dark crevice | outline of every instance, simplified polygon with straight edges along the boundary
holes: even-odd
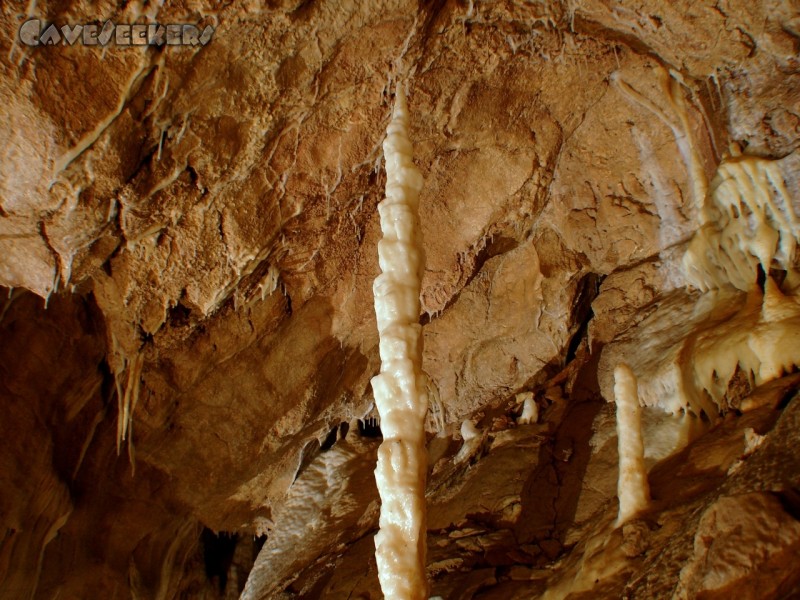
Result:
[[[334,426],[329,432],[320,447],[320,451],[324,452],[331,449],[336,443],[336,442],[345,438],[349,430],[349,425],[347,422],[343,422],[338,425]]]
[[[142,345],[143,346],[154,341],[154,337],[153,333],[145,331],[141,326],[137,325],[137,333],[139,338]]]
[[[785,490],[774,492],[775,497],[779,500],[785,511],[795,519],[795,520],[800,521],[800,489],[796,488]]]
[[[577,286],[575,300],[573,306],[573,323],[579,323],[579,325],[569,342],[567,349],[565,364],[568,364],[576,358],[577,351],[582,341],[587,338],[588,334],[589,323],[594,316],[592,308],[592,304],[599,294],[600,286],[604,278],[596,273],[588,273],[581,278]]]
[[[167,316],[167,321],[171,327],[177,328],[189,325],[191,318],[191,310],[179,301],[176,305],[168,309]]]
[[[110,405],[116,392],[116,388],[115,379],[111,369],[106,360],[104,359],[98,366],[98,370],[100,373],[102,378],[101,387],[101,396],[104,406]]]
[[[760,263],[757,265],[756,282],[757,286],[758,286],[763,294],[765,290],[766,279],[767,275],[762,265]]]
[[[358,427],[359,433],[362,437],[371,438],[381,438],[382,434],[378,420],[374,418],[367,418],[363,420],[358,420]]]
[[[254,537],[253,548],[252,559],[254,563],[259,553],[263,547],[267,540],[268,535],[263,535]]]
[[[281,282],[281,290],[283,294],[286,299],[285,313],[291,317],[293,313],[292,301],[291,297],[288,292],[286,286]]]
[[[191,183],[196,186],[199,180],[199,176],[196,170],[190,165],[189,165],[185,168],[189,175]]]
[[[788,390],[780,400],[776,406],[777,410],[784,410],[789,404],[797,395],[797,390],[794,386],[792,389]]]
[[[219,211],[217,221],[218,235],[224,246],[228,246],[225,241],[225,236],[223,218],[223,213]]]
[[[320,446],[320,451],[324,452],[332,448],[336,444],[339,427],[338,425],[331,428],[331,429],[324,440]]]
[[[578,329],[570,340],[567,350],[566,361],[567,364],[576,358],[578,349],[582,341],[587,338],[588,332],[588,327],[589,323],[594,316],[593,312],[590,310],[589,314],[581,323]]]
[[[218,585],[220,593],[224,593],[227,586],[228,572],[233,561],[234,553],[238,539],[237,535],[224,532],[216,534],[206,527],[201,535],[206,576],[208,580]]]

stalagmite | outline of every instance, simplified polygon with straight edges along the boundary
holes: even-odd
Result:
[[[675,415],[690,413],[699,416],[704,413],[712,423],[730,407],[729,386],[737,374],[752,389],[792,371],[800,362],[797,340],[800,335],[800,297],[796,296],[800,278],[796,258],[800,225],[786,181],[791,178],[782,163],[754,157],[734,156],[721,164],[704,201],[702,214],[705,220],[692,239],[682,261],[687,283],[705,293],[689,312],[668,300],[663,303],[659,310],[641,324],[641,335],[625,352],[611,359],[611,365],[624,360],[637,372],[639,400],[644,407],[656,407]],[[780,285],[771,275],[766,275],[761,286],[757,285],[759,269],[765,274],[783,271],[785,275]]]
[[[628,365],[621,363],[614,370],[614,386],[619,455],[619,472],[618,487],[619,509],[617,524],[621,525],[646,508],[649,502],[649,488],[644,459],[644,449],[641,428],[641,409],[638,397],[636,376]]]
[[[381,419],[383,442],[379,449],[375,477],[381,500],[380,529],[375,539],[377,564],[380,584],[385,597],[392,600],[415,600],[428,598],[428,586],[425,574],[426,539],[425,488],[427,463],[425,446],[424,421],[427,409],[426,387],[421,368],[422,343],[420,322],[420,281],[423,268],[423,259],[419,241],[417,209],[422,182],[421,174],[412,162],[412,148],[408,135],[408,114],[402,86],[398,85],[393,113],[383,145],[387,177],[385,198],[378,206],[383,236],[377,247],[381,272],[374,282],[373,291],[380,342],[381,372],[372,381],[375,400]]]
[[[518,420],[518,424],[534,424],[538,422],[538,407],[532,393],[529,392],[517,395],[518,400],[523,399],[523,410]]]
[[[463,421],[460,430],[462,438],[465,443],[480,437],[480,432],[472,421],[467,419],[468,420]]]

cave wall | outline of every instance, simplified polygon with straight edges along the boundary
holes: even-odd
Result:
[[[81,0],[0,6],[0,128],[5,141],[0,162],[0,279],[2,302],[3,489],[0,588],[11,597],[210,597],[223,593],[204,564],[203,528],[252,540],[232,563],[244,580],[254,561],[252,538],[277,544],[303,476],[335,467],[351,474],[368,470],[374,441],[353,423],[375,416],[368,379],[379,370],[371,285],[377,269],[378,205],[384,181],[380,147],[396,80],[407,82],[416,162],[426,179],[419,206],[427,263],[423,285],[424,365],[433,399],[429,421],[434,491],[430,501],[439,536],[457,539],[467,517],[494,535],[466,553],[483,558],[457,563],[448,543],[431,557],[452,582],[447,597],[471,597],[481,587],[502,585],[511,568],[544,568],[580,542],[584,523],[614,497],[615,451],[610,444],[607,373],[598,358],[606,344],[635,331],[666,295],[688,308],[697,298],[686,290],[679,262],[697,226],[697,173],[710,180],[734,144],[746,154],[793,165],[800,131],[797,45],[800,15],[794,2],[343,2],[85,2]],[[214,38],[206,46],[147,48],[64,46],[25,48],[16,39],[20,23],[31,16],[59,23],[150,20],[215,26]],[[366,482],[355,491],[335,487],[308,519],[329,527],[319,544],[285,569],[289,579],[317,562],[356,547],[353,570],[369,560],[376,505],[374,492]],[[546,414],[543,429],[514,430],[520,394],[531,391]],[[459,422],[469,416],[483,428],[482,442],[456,458]],[[463,483],[465,498],[481,497],[489,486],[503,491],[482,510],[447,503]],[[295,597],[334,597],[335,581],[309,577]],[[374,570],[354,576],[342,562],[343,587],[365,580],[363,593],[375,594]],[[752,496],[793,530],[793,519],[769,508],[774,499]],[[488,482],[466,473],[485,456]],[[332,437],[340,457],[320,450]],[[685,587],[702,574],[687,570]],[[796,186],[794,166],[783,173]],[[779,547],[796,548],[791,535]]]

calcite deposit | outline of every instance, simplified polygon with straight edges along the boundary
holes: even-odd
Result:
[[[382,598],[374,554],[380,504],[373,474],[382,430],[370,381],[381,370],[372,284],[378,273],[379,203],[386,184],[383,143],[399,79],[407,89],[409,135],[423,183],[418,208],[425,267],[420,290],[423,377],[427,395],[427,577],[432,597],[456,599],[787,598],[800,594],[800,461],[795,446],[800,427],[800,288],[797,245],[800,227],[800,5],[791,0],[541,0],[515,1],[133,0],[0,2],[0,563],[0,598],[270,599]],[[618,453],[614,372],[624,363],[636,379],[650,502],[618,524]],[[109,23],[189,26],[214,33],[204,44],[86,44],[75,28]],[[19,29],[33,19],[69,28],[59,43],[27,45]]]

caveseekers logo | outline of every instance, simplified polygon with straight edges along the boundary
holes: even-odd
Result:
[[[160,46],[166,45],[203,46],[210,42],[215,30],[211,25],[207,26],[201,31],[197,26],[190,24],[115,24],[109,19],[101,26],[96,23],[70,25],[66,24],[59,26],[53,23],[47,23],[37,19],[30,19],[22,24],[19,30],[19,42],[30,47],[41,45],[49,46],[81,44],[87,46],[106,46],[112,39],[117,46],[145,46],[149,45]]]

